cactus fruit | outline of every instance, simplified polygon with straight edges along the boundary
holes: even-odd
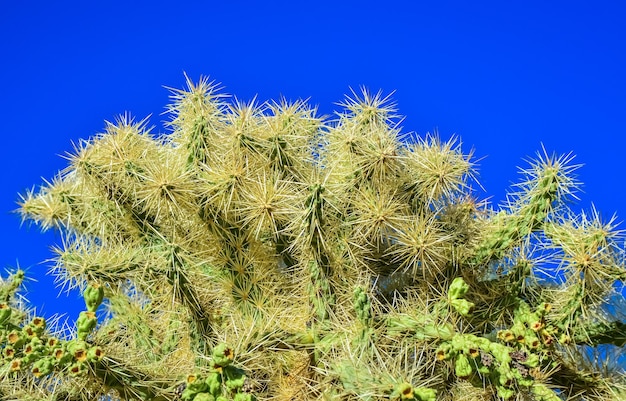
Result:
[[[48,357],[40,359],[33,363],[31,370],[34,376],[38,378],[49,374],[53,371],[54,367],[54,359]]]
[[[98,346],[92,346],[88,349],[87,354],[87,361],[92,362],[96,362],[102,360],[104,357],[104,351]]]
[[[104,297],[104,289],[101,285],[97,284],[89,284],[84,291],[83,296],[88,312],[95,312],[99,306],[102,302]]]
[[[77,331],[77,335],[79,339],[84,340],[90,334],[97,324],[97,318],[95,313],[91,311],[84,311],[80,312],[79,316],[76,322]]]
[[[212,353],[213,361],[213,365],[216,367],[220,367],[222,368],[228,366],[233,362],[234,356],[234,352],[232,348],[223,343],[220,343],[214,348]]]
[[[73,362],[68,368],[68,373],[72,376],[78,377],[79,376],[84,375],[87,370],[87,365],[82,362]]]
[[[19,299],[25,272],[18,270],[0,284],[0,395],[25,399],[83,399],[180,401],[352,400],[521,399],[532,401],[552,401],[564,396],[621,401],[626,383],[617,361],[626,344],[623,321],[615,310],[624,300],[616,290],[626,279],[620,230],[596,213],[574,213],[567,204],[577,185],[572,157],[541,154],[522,171],[522,180],[500,210],[492,210],[474,189],[475,163],[456,138],[445,141],[431,134],[409,140],[402,134],[394,105],[384,96],[365,91],[347,98],[333,121],[322,118],[306,102],[282,100],[263,104],[229,101],[212,82],[204,79],[172,92],[167,135],[152,134],[146,122],[122,116],[94,137],[78,144],[65,169],[38,189],[24,193],[19,205],[23,218],[60,231],[63,245],[55,249],[56,269],[69,286],[82,287],[85,307],[76,320],[75,333],[64,332],[55,321],[33,315]],[[594,354],[610,359],[600,364]]]

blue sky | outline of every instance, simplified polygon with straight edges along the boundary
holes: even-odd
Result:
[[[589,209],[592,202],[607,218],[615,213],[623,219],[626,215],[624,200],[626,179],[626,7],[621,2],[537,1],[383,1],[250,2],[242,1],[113,1],[101,2],[31,1],[5,3],[0,10],[0,38],[2,94],[0,101],[1,132],[5,142],[0,171],[4,185],[0,199],[2,268],[20,266],[39,282],[29,283],[27,297],[45,315],[69,310],[72,318],[83,305],[75,294],[55,300],[57,293],[41,262],[51,257],[49,247],[61,239],[52,233],[41,235],[36,227],[20,226],[19,216],[13,214],[19,194],[51,177],[66,164],[59,156],[72,149],[71,142],[94,135],[118,115],[128,111],[139,119],[152,115],[150,122],[162,131],[163,112],[168,101],[168,91],[163,86],[184,87],[184,71],[194,80],[205,74],[225,85],[225,91],[247,101],[255,95],[262,101],[283,95],[290,99],[307,98],[324,114],[330,114],[349,89],[364,85],[375,91],[392,92],[404,119],[404,131],[423,134],[437,130],[444,139],[459,134],[467,152],[473,148],[480,161],[480,180],[486,191],[478,196],[502,200],[509,185],[517,180],[517,167],[544,145],[549,152],[576,153],[576,161],[585,165],[578,173],[584,185],[577,208]]]

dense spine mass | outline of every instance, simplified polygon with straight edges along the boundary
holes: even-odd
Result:
[[[84,291],[85,306],[72,333],[63,332],[30,313],[16,298],[24,274],[19,270],[0,285],[0,398],[10,400],[183,400],[187,401],[314,400],[624,400],[624,374],[610,356],[624,349],[626,333],[619,306],[623,296],[616,291],[626,277],[619,233],[612,220],[604,223],[597,213],[576,215],[565,204],[577,187],[571,157],[541,155],[522,172],[523,180],[498,212],[477,201],[472,185],[476,180],[475,163],[455,138],[445,142],[435,135],[411,140],[401,134],[393,104],[385,97],[366,92],[347,98],[334,121],[321,120],[307,103],[282,101],[263,104],[230,102],[211,81],[203,79],[184,90],[173,90],[168,135],[153,135],[143,122],[122,117],[94,138],[81,142],[69,158],[69,166],[48,184],[24,195],[19,205],[23,218],[63,233],[63,245],[56,249],[55,270],[68,284]]]

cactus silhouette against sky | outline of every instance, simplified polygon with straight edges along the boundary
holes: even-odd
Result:
[[[624,400],[626,384],[617,356],[626,342],[621,285],[626,277],[620,233],[613,219],[603,220],[597,212],[575,213],[569,205],[578,187],[572,155],[554,156],[544,150],[521,171],[521,181],[498,211],[476,197],[477,175],[474,156],[463,153],[458,139],[442,140],[436,134],[414,139],[401,132],[398,115],[390,98],[363,90],[346,98],[335,118],[321,118],[306,102],[282,100],[260,104],[228,99],[214,83],[204,78],[183,90],[173,89],[168,135],[151,134],[148,123],[123,116],[94,138],[80,142],[68,157],[68,167],[36,191],[25,194],[19,204],[23,219],[62,233],[63,242],[56,250],[54,270],[68,286],[81,289],[86,305],[70,334],[34,315],[17,297],[25,274],[18,270],[3,280],[0,295],[1,370],[0,398],[22,400],[421,400]]]

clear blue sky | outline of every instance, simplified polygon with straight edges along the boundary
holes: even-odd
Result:
[[[99,133],[105,122],[126,111],[141,119],[152,113],[151,121],[160,131],[169,92],[162,86],[183,87],[185,72],[194,80],[205,74],[223,83],[227,91],[243,99],[269,100],[282,94],[291,99],[308,98],[325,114],[331,113],[351,87],[365,86],[388,93],[394,90],[400,112],[405,115],[404,130],[422,134],[437,129],[443,138],[459,134],[467,151],[474,147],[480,162],[481,182],[487,191],[478,195],[501,201],[509,184],[517,180],[516,167],[544,145],[549,152],[575,152],[577,162],[585,164],[578,177],[586,184],[578,207],[588,209],[593,201],[602,214],[625,217],[626,158],[626,8],[620,1],[488,1],[314,1],[123,1],[21,1],[5,2],[0,8],[0,38],[2,94],[0,98],[0,131],[5,142],[0,171],[3,185],[0,203],[2,267],[21,266],[40,281],[28,285],[28,298],[46,315],[69,309],[74,315],[83,305],[75,295],[55,301],[58,291],[43,274],[47,266],[37,264],[51,257],[49,249],[60,237],[21,225],[14,211],[18,194],[52,176],[65,165],[60,155],[72,149],[71,142]]]

